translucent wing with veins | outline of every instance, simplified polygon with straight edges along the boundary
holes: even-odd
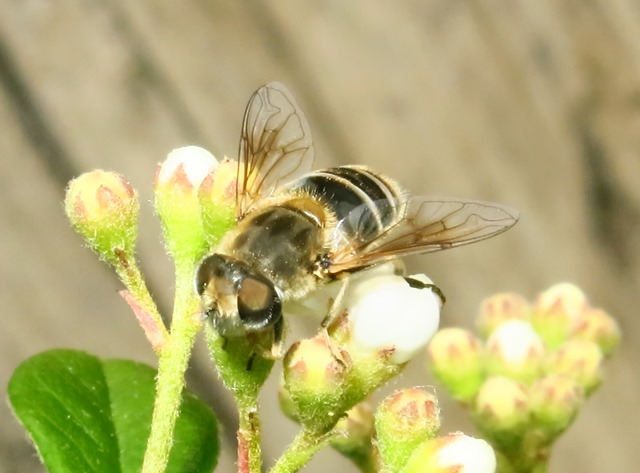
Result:
[[[241,218],[250,212],[257,201],[271,195],[278,187],[311,171],[314,154],[311,132],[306,119],[293,97],[283,84],[272,82],[258,89],[252,96],[247,106],[243,121],[239,150],[238,183],[236,194],[236,217]]]
[[[518,212],[514,209],[495,203],[446,197],[413,197],[402,203],[395,203],[403,208],[397,221],[371,239],[358,239],[357,235],[366,235],[372,232],[366,227],[371,224],[371,218],[367,216],[365,208],[356,208],[336,227],[335,242],[328,271],[333,274],[355,270],[402,256],[438,251],[471,243],[497,235],[507,230],[518,221]],[[355,235],[357,238],[345,238],[346,234]]]

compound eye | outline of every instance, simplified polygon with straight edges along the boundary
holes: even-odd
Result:
[[[252,276],[248,276],[242,282],[238,291],[237,301],[238,313],[247,330],[260,330],[275,323],[282,315],[282,309],[281,300],[272,283],[268,280]]]
[[[201,262],[197,270],[195,284],[197,293],[201,296],[204,292],[211,279],[216,278],[221,278],[224,276],[225,260],[220,256],[215,254],[207,257]]]

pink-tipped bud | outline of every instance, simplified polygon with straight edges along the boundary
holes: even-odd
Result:
[[[536,378],[541,371],[545,352],[544,343],[529,323],[521,320],[510,320],[499,326],[491,335],[487,341],[486,348],[487,355],[486,362],[487,372],[492,375],[503,375],[524,381],[530,381]]]
[[[397,391],[383,401],[376,411],[375,421],[380,459],[386,470],[391,471],[400,471],[413,451],[423,442],[436,436],[440,425],[439,408],[435,394],[418,387]]]
[[[440,382],[442,382],[455,399],[462,401],[469,401],[476,394],[484,379],[484,374],[482,364],[483,349],[480,340],[469,331],[459,328],[446,328],[437,332],[427,346],[433,372]]]
[[[531,321],[536,330],[550,349],[554,349],[561,345],[567,338],[574,321],[590,308],[586,296],[580,288],[570,283],[558,283],[539,295],[533,307]]]
[[[496,437],[511,437],[515,439],[526,429],[530,419],[530,409],[528,395],[524,385],[514,380],[500,376],[495,376],[487,379],[478,392],[473,409],[477,423],[482,430]]]
[[[225,158],[219,165],[214,173],[209,173],[202,182],[199,190],[199,194],[202,216],[202,222],[208,246],[213,248],[225,233],[232,227],[235,221],[235,205],[237,182],[237,162]]]
[[[412,455],[402,473],[495,473],[497,465],[495,451],[486,441],[468,436],[461,433],[453,433],[448,435],[431,440],[422,444]]]
[[[65,199],[65,211],[75,230],[84,237],[89,247],[97,253],[103,259],[112,264],[119,264],[119,259],[123,257],[131,258],[134,252],[137,233],[137,221],[139,210],[137,194],[128,182],[119,174],[101,170],[95,170],[83,174],[69,182]]]
[[[301,340],[293,344],[286,354],[283,361],[283,370],[284,386],[295,408],[296,416],[303,425],[334,425],[344,411],[342,401],[346,385],[345,380],[348,373],[348,355],[337,346],[331,346],[325,336],[319,335],[313,338]]]
[[[476,323],[481,335],[486,338],[498,327],[505,322],[512,320],[525,320],[530,316],[531,309],[526,299],[518,294],[512,293],[500,293],[485,299],[481,304]]]
[[[602,352],[597,344],[593,342],[584,340],[570,340],[564,344],[560,348],[549,360],[548,367],[548,372],[564,375],[576,381],[584,390],[587,395],[591,394],[599,385],[602,380],[602,368],[603,356]]]
[[[208,247],[202,223],[201,211],[198,194],[199,187],[208,175],[215,172],[218,166],[216,159],[207,150],[194,146],[188,146],[171,151],[164,162],[159,165],[155,182],[155,203],[156,211],[162,221],[165,240],[167,249],[176,261],[182,261],[193,264],[203,256]]]
[[[187,147],[178,148],[170,152],[165,160],[159,165],[156,176],[156,189],[178,193],[193,194],[197,193],[200,186],[207,176],[215,171],[218,167],[218,163],[214,156],[205,149],[195,146],[185,146]]]
[[[621,332],[616,320],[602,309],[589,309],[575,320],[570,333],[571,338],[585,340],[595,342],[601,349],[605,356],[609,356],[619,344],[621,339]]]
[[[532,413],[536,424],[550,441],[566,430],[576,417],[584,399],[583,390],[576,381],[566,376],[557,374],[551,374],[539,380],[533,384],[530,390],[530,398]]]

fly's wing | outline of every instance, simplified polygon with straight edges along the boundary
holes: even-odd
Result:
[[[311,132],[306,119],[290,92],[281,83],[273,82],[258,89],[249,100],[243,120],[239,149],[239,158],[237,175],[236,208],[236,217],[242,218],[250,211],[257,201],[269,196],[281,185],[311,171],[314,152]]]
[[[393,203],[402,209],[400,218],[372,238],[360,238],[361,235],[371,235],[372,216],[363,206],[355,208],[336,228],[335,245],[328,270],[330,274],[351,271],[403,256],[438,251],[471,243],[497,235],[512,227],[518,221],[518,212],[514,209],[494,203],[445,197],[413,197],[404,202]]]

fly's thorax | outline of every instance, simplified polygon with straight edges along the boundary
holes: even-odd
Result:
[[[331,215],[327,214],[317,201],[302,193],[287,194],[270,200],[269,204],[253,211],[238,223],[235,229],[225,236],[217,251],[245,263],[267,277],[282,291],[284,298],[294,298],[301,297],[314,289],[316,281],[313,274],[314,263],[325,247],[325,234]]]

